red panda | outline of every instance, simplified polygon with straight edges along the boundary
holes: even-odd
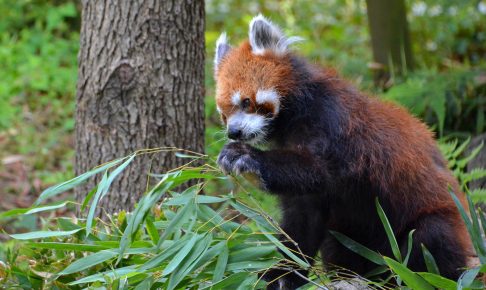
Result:
[[[432,253],[443,276],[453,279],[458,278],[473,250],[465,226],[448,191],[449,185],[466,208],[464,196],[438,148],[432,134],[424,124],[400,107],[363,94],[338,76],[335,71],[310,64],[289,50],[289,46],[300,39],[285,36],[280,29],[260,14],[250,22],[249,39],[237,47],[230,47],[224,34],[217,40],[215,60],[216,97],[217,107],[232,142],[225,145],[218,157],[218,163],[224,172],[235,174],[251,173],[258,176],[262,189],[280,198],[283,215],[282,228],[296,243],[304,255],[314,257],[320,249],[325,265],[337,265],[362,274],[374,269],[375,265],[345,248],[330,234],[329,230],[342,233],[365,246],[384,255],[392,256],[391,248],[375,207],[375,199],[378,199],[389,219],[404,256],[406,251],[408,233],[414,229],[413,244],[408,265],[413,271],[426,271],[421,248],[422,243]],[[305,280],[296,275],[284,275],[272,288],[282,285],[291,289],[304,284]],[[284,274],[274,270],[264,277],[269,282]],[[294,243],[284,242],[289,247],[295,247]]]

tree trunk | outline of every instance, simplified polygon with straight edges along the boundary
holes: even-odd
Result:
[[[413,60],[407,21],[405,4],[404,0],[366,0],[368,13],[368,19],[370,30],[373,53],[374,60],[376,65],[372,67],[376,69],[376,81],[382,84],[388,80],[391,73],[398,75],[403,75],[409,70],[413,69]]]
[[[204,0],[165,0],[161,1],[139,0],[116,0],[94,1],[83,0],[77,92],[76,127],[76,152],[75,173],[80,174],[100,164],[129,154],[139,149],[172,146],[199,152],[204,150],[204,6]],[[175,157],[173,153],[161,153],[154,155],[141,155],[114,181],[110,193],[99,203],[109,214],[123,209],[130,210],[146,188],[148,171],[159,173],[181,165],[185,161]],[[82,201],[91,188],[95,185],[94,181],[77,188],[76,192],[77,201]]]

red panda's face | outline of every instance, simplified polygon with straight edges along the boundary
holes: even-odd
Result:
[[[264,141],[272,120],[279,114],[282,99],[288,94],[293,85],[290,61],[286,50],[291,41],[282,35],[277,27],[261,16],[256,16],[250,24],[250,40],[233,49],[228,45],[224,34],[218,39],[215,60],[216,94],[217,109],[223,121],[227,127],[228,138],[254,144]]]

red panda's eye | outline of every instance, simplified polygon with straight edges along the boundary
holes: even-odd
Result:
[[[251,99],[247,98],[243,100],[241,105],[242,107],[242,109],[246,109],[250,107],[250,100]]]

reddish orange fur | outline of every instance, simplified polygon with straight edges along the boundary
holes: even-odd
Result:
[[[252,54],[250,45],[247,40],[237,48],[233,49],[222,61],[216,74],[217,84],[216,101],[225,116],[231,115],[234,111],[234,105],[232,104],[231,97],[236,91],[240,92],[242,97],[246,97],[252,99],[252,111],[256,111],[256,92],[260,89],[275,89],[281,96],[285,96],[293,89],[295,80],[293,80],[292,69],[288,58],[277,56],[270,52],[262,56]],[[268,104],[263,106],[265,110],[274,111]]]

